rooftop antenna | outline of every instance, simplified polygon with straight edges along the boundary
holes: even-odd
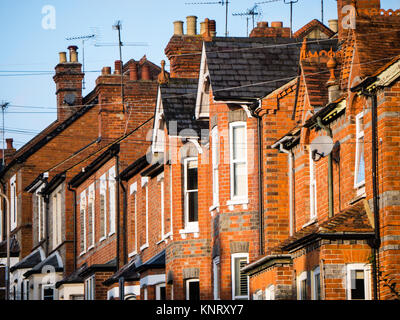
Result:
[[[96,34],[92,33],[94,34],[80,36],[72,37],[67,37],[66,40],[82,40],[82,61],[83,73],[85,73],[85,56],[84,45],[85,41],[96,38]],[[83,77],[82,84],[82,88],[85,89],[85,77]]]
[[[5,163],[5,148],[4,144],[5,138],[5,119],[4,115],[5,111],[9,104],[9,102],[7,102],[3,101],[0,105],[2,110],[2,165],[4,169]]]
[[[234,13],[231,15],[236,16],[246,16],[247,24],[247,37],[249,34],[248,25],[250,17],[251,15],[253,26],[253,30],[255,26],[255,19],[256,15],[259,19],[262,15],[261,9],[256,3],[253,7],[244,12],[240,13]]]
[[[324,23],[324,0],[321,0],[321,22]]]
[[[293,22],[293,4],[297,3],[299,1],[297,0],[283,0],[286,5],[287,4],[290,4],[290,24],[291,36],[292,38]],[[256,3],[257,4],[263,4],[275,2],[282,1],[282,0],[267,0],[269,1],[264,1]],[[320,0],[322,1],[324,0]]]
[[[225,37],[229,36],[228,35],[228,10],[229,12],[228,6],[230,2],[229,0],[220,0],[222,1],[208,2],[196,2],[184,3],[187,5],[191,5],[214,4],[219,4],[223,6],[225,6],[226,15],[225,24]]]
[[[116,23],[112,26],[113,30],[118,30],[118,43],[96,43],[95,45],[96,47],[109,46],[118,46],[119,48],[119,59],[121,62],[120,66],[121,82],[121,93],[122,107],[122,111],[125,112],[124,92],[123,77],[123,72],[122,51],[122,47],[125,46],[148,46],[148,44],[143,42],[131,42],[133,43],[122,42],[121,38],[122,22],[119,20],[115,22]]]

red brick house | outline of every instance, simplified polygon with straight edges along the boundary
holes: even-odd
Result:
[[[380,1],[357,1],[351,23],[355,28],[345,28],[340,24],[338,39],[341,47],[334,45],[329,48],[314,50],[304,40],[300,60],[300,71],[297,83],[288,84],[276,91],[276,96],[283,97],[277,108],[274,102],[274,97],[268,96],[264,99],[261,110],[266,121],[276,124],[277,117],[291,124],[284,135],[277,130],[278,138],[267,134],[267,172],[272,169],[278,184],[275,196],[279,203],[275,221],[271,221],[271,241],[266,241],[266,254],[253,261],[242,270],[250,276],[251,293],[254,299],[342,300],[347,299],[392,299],[400,297],[393,284],[398,282],[398,223],[394,219],[398,212],[396,200],[398,191],[396,175],[390,173],[396,162],[395,124],[398,115],[393,108],[398,100],[395,65],[399,55],[398,36],[399,17],[380,10]],[[342,11],[343,5],[351,5],[351,1],[338,1],[339,22],[343,20]],[[332,151],[328,155],[320,152],[325,149],[324,144],[330,144]],[[386,152],[390,153],[395,158],[386,158]],[[372,49],[380,43],[380,50]]]

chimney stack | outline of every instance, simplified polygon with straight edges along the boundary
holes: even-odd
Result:
[[[181,21],[175,21],[174,24],[174,35],[182,36],[183,34],[183,23],[185,22]]]
[[[268,27],[268,22],[262,21],[264,22],[258,22],[256,27],[251,31],[250,36],[251,38],[255,37],[276,38],[288,38],[291,36],[291,32],[290,28],[283,27],[283,22],[278,21],[272,22],[271,23],[271,27]]]
[[[116,60],[115,62],[114,73],[115,75],[119,75],[121,74],[122,62],[121,60]]]
[[[103,67],[102,70],[102,76],[106,75],[110,75],[111,73],[111,67],[107,66],[108,67]]]
[[[215,37],[216,35],[216,21],[214,20],[209,20],[209,28],[211,35],[211,37]]]
[[[197,34],[197,17],[195,16],[188,16],[187,19],[187,35],[192,36],[198,35]]]

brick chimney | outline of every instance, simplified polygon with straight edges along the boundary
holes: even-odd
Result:
[[[199,73],[201,57],[203,38],[202,34],[197,34],[197,17],[193,16],[189,16],[187,19],[187,34],[183,34],[183,21],[174,21],[174,33],[166,47],[165,53],[170,62],[170,78],[197,78]]]
[[[289,38],[291,36],[291,32],[290,28],[283,27],[283,23],[279,21],[280,22],[271,22],[271,27],[268,26],[268,22],[258,22],[256,27],[251,31],[250,36],[251,37],[253,38],[260,37],[276,38],[277,37]]]
[[[349,20],[351,17],[353,11],[355,15],[356,14],[363,15],[363,11],[373,9],[380,10],[381,7],[380,0],[337,0],[338,20],[338,31],[339,39],[342,39],[343,35],[343,31],[349,28]],[[350,6],[348,10],[346,10],[345,6]],[[351,7],[357,11],[352,10],[351,12]]]
[[[66,52],[59,52],[59,62],[55,68],[55,75],[53,79],[56,84],[57,106],[57,120],[61,122],[63,121],[73,114],[77,110],[76,106],[82,105],[82,82],[84,75],[81,69],[82,65],[79,63],[78,58],[77,46],[68,46],[69,54],[69,61],[67,61],[67,56]]]

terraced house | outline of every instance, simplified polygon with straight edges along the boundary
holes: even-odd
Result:
[[[380,0],[364,1],[337,0],[338,20],[331,20],[328,27],[315,19],[294,33],[280,22],[259,22],[248,37],[217,37],[215,20],[204,19],[197,33],[197,16],[187,16],[185,33],[183,21],[175,21],[173,34],[165,49],[171,72],[166,72],[164,60],[159,68],[144,57],[140,61],[116,62],[113,74],[110,67],[104,67],[92,92],[82,98],[81,85],[82,75],[75,47],[71,47],[70,62],[62,52],[56,73],[59,119],[8,159],[1,173],[3,188],[10,198],[16,225],[12,232],[12,297],[16,299],[109,300],[113,299],[160,300],[297,300],[394,299],[400,296],[394,284],[400,282],[399,259],[399,135],[400,21],[399,11],[380,10]],[[50,157],[56,147],[78,132],[83,139],[74,139],[58,156]],[[5,241],[0,244],[0,261],[4,261]]]

